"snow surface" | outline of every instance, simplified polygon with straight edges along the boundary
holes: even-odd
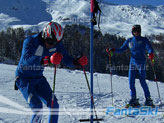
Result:
[[[136,0],[138,1],[132,0],[103,0],[105,1],[117,4],[126,5],[150,5],[155,6],[160,5],[164,5],[164,1],[162,0],[143,0],[145,1],[141,0]]]
[[[34,31],[40,31],[46,23],[52,20],[56,21],[60,23],[64,26],[67,24],[82,24],[86,26],[90,26],[90,2],[87,0],[31,0],[33,1],[25,0],[0,0],[0,30],[4,29],[9,26],[18,27],[22,26],[26,29],[31,29]],[[107,2],[102,2],[100,6],[102,10],[101,25],[101,31],[104,33],[108,33],[120,35],[126,37],[131,37],[131,29],[132,25],[137,24],[141,24],[142,28],[143,35],[164,33],[164,5],[154,6],[147,6],[143,5],[139,6],[123,5],[117,5],[111,4]],[[97,26],[94,27],[97,29]]]
[[[72,71],[67,69],[59,69],[58,67],[57,72],[56,85],[56,89],[55,93],[58,99],[60,106],[60,110],[59,123],[78,123],[80,118],[89,118],[88,114],[79,115],[75,112],[71,112],[71,109],[81,109],[85,111],[90,108],[90,98],[85,79],[84,75],[82,71],[76,70]],[[30,110],[28,105],[25,101],[21,93],[18,91],[13,90],[14,78],[14,74],[16,66],[12,65],[0,64],[0,119],[0,123],[28,123],[30,120],[30,114],[26,112]],[[111,101],[110,79],[110,75],[106,74],[94,73],[94,95],[96,110],[103,109],[104,112],[102,112],[97,116],[100,118],[104,118],[104,121],[101,123],[128,123],[126,122],[133,123],[135,122],[140,123],[163,123],[164,119],[161,113],[156,116],[136,116],[132,117],[122,116],[113,116],[111,113],[107,115],[106,114],[107,107],[111,106]],[[124,107],[130,97],[129,96],[128,78],[119,76],[113,75],[113,87],[114,107]],[[147,81],[153,99],[155,104],[159,104],[159,99],[157,94],[156,85],[153,81]],[[136,80],[136,85],[137,93],[140,103],[143,104],[144,100],[143,91],[140,85],[138,80]],[[44,74],[52,87],[53,75],[53,69],[47,67]],[[163,101],[164,89],[164,83],[159,83],[159,87],[161,95]],[[47,123],[48,116],[46,113],[43,117],[43,123]],[[45,111],[47,109],[44,105]],[[87,73],[87,74],[89,78],[89,73]]]

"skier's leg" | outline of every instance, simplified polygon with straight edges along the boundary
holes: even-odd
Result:
[[[142,88],[143,88],[146,100],[145,103],[146,106],[150,106],[154,107],[153,100],[151,98],[150,92],[147,84],[145,80],[146,72],[144,66],[146,65],[142,65],[142,68],[141,66],[142,69],[139,69],[139,73],[140,81]]]
[[[31,119],[31,123],[41,123],[42,115],[42,111],[41,113],[42,107],[42,103],[40,99],[35,92],[34,85],[31,85],[32,81],[31,83],[32,79],[31,81],[27,79],[19,79],[17,83],[17,86],[23,95],[26,100],[26,102],[27,102],[34,113]]]
[[[34,111],[33,109],[34,114],[32,116],[31,123],[41,123],[42,117],[42,111],[40,110],[35,111],[37,110]]]
[[[135,65],[131,64],[130,63],[129,74],[129,83],[130,91],[131,99],[136,99],[136,94],[135,81],[136,73],[136,69]]]
[[[143,64],[142,63],[139,67],[139,75],[140,83],[144,91],[145,97],[146,98],[150,97],[150,92],[147,84],[145,78],[146,78],[146,74],[145,65]]]
[[[48,107],[50,108],[50,113],[51,113],[51,105],[52,95],[52,91],[50,86],[46,79],[47,78],[42,78],[39,83],[38,92],[37,90],[38,95],[42,98],[43,101],[47,106]],[[58,105],[57,99],[58,98],[54,97],[54,101],[53,110],[56,110],[52,113],[54,113],[54,116],[53,114],[51,118],[51,114],[49,116],[49,123],[50,123],[50,121],[53,123],[57,123],[58,121],[59,103]]]

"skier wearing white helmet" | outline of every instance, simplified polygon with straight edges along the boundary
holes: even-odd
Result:
[[[49,121],[47,122],[57,123],[58,121],[58,113],[59,105],[57,101],[57,99],[54,95],[54,102],[52,107],[51,105],[52,93],[52,89],[51,89],[49,84],[43,74],[44,67],[50,64],[51,63],[56,65],[61,63],[60,62],[70,67],[81,66],[87,65],[88,61],[87,57],[85,56],[80,57],[82,58],[75,59],[69,56],[67,52],[63,46],[62,41],[64,31],[60,24],[59,24],[55,22],[51,22],[46,25],[46,27],[38,34],[37,34],[27,37],[24,41],[23,46],[22,53],[16,72],[15,71],[16,75],[15,87],[20,90],[20,91],[23,95],[26,101],[27,102],[34,113],[31,120],[31,123],[41,123],[42,115],[41,116],[42,106],[43,108],[42,102],[44,102],[47,106],[47,107],[55,109],[55,114],[51,115],[49,115]]]

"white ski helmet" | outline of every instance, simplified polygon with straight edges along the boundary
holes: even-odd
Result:
[[[48,23],[46,27],[45,26],[42,32],[42,38],[47,39],[52,39],[56,38],[56,39],[58,42],[61,41],[62,37],[63,37],[64,31],[60,24],[59,24],[55,22],[52,22]]]

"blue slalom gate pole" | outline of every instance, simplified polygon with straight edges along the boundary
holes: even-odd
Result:
[[[90,11],[91,15],[90,13],[91,20],[90,27],[90,84],[89,86],[89,81],[88,81],[86,73],[84,67],[83,68],[84,73],[88,87],[90,94],[91,99],[90,102],[91,103],[90,108],[91,111],[89,112],[91,112],[90,119],[81,119],[80,122],[83,122],[90,121],[90,123],[94,123],[92,122],[97,121],[97,123],[99,123],[99,121],[103,121],[102,117],[101,119],[98,118],[95,107],[94,103],[93,94],[93,30],[94,24],[93,26],[93,21],[94,15],[93,17],[94,13],[94,0],[89,1],[91,2]],[[93,116],[93,112],[95,113],[95,117],[96,117],[94,120]]]
[[[90,8],[91,14],[90,15],[91,19],[90,32],[90,80],[91,92],[92,97],[93,95],[93,22],[92,21],[93,17],[93,13],[94,7],[93,9],[94,5],[94,0],[91,0],[91,8],[90,6],[91,10]],[[93,123],[93,102],[91,98],[91,104],[90,109],[91,107],[91,112],[90,123]]]

